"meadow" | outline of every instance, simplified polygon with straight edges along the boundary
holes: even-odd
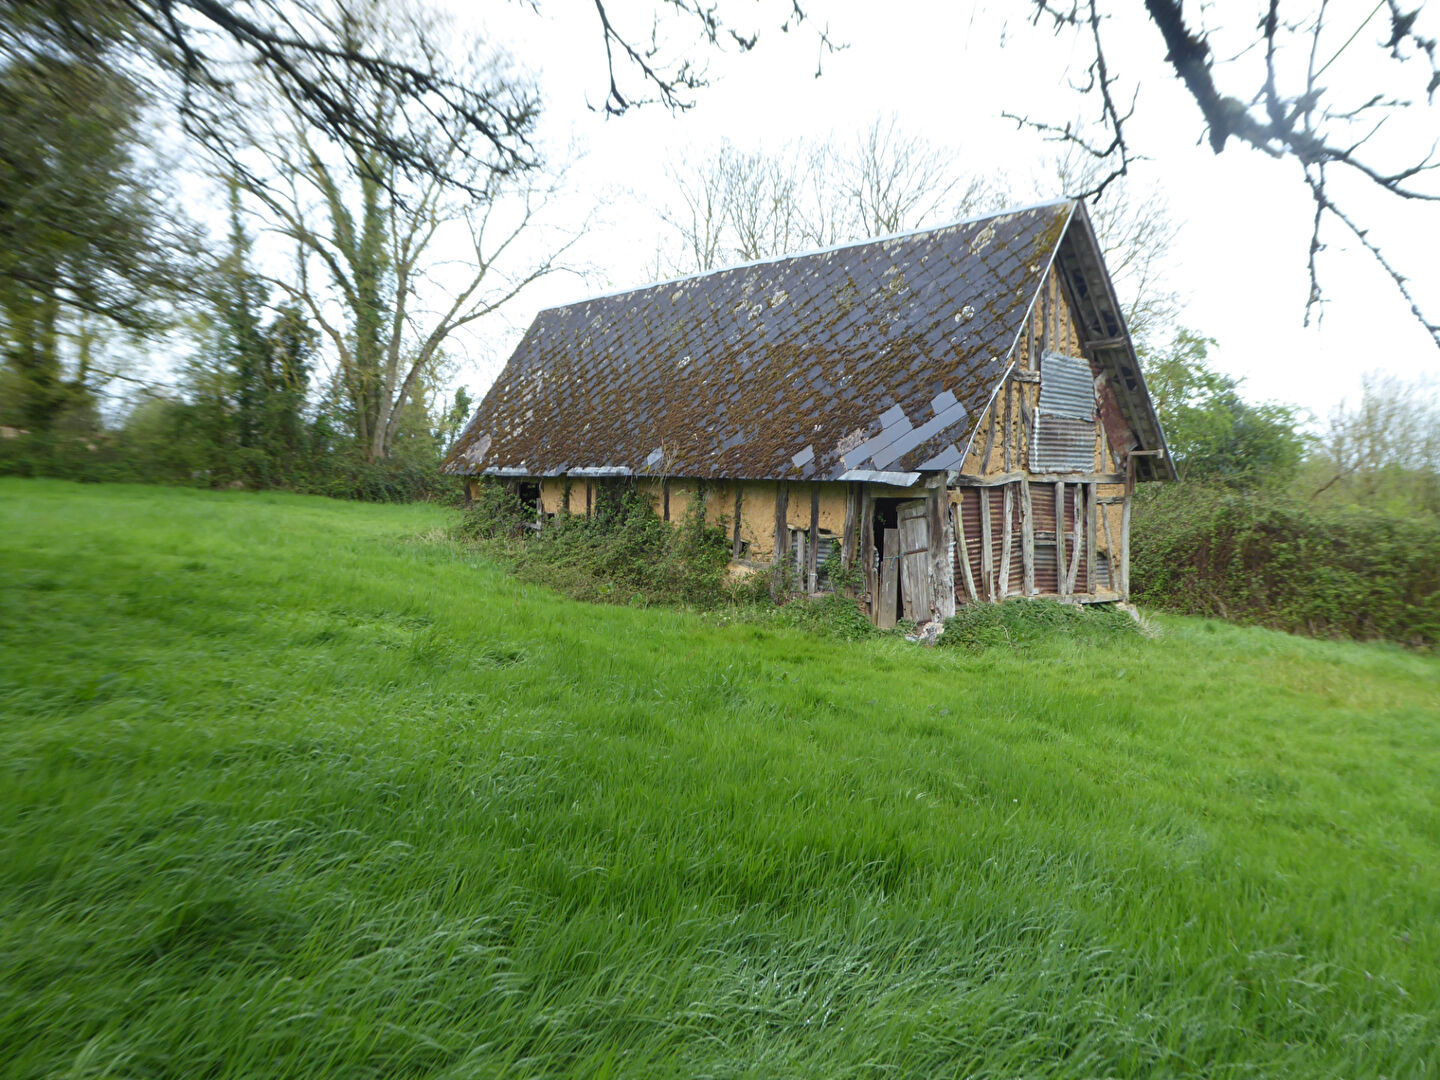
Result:
[[[923,649],[893,637],[845,641],[707,612],[581,604],[516,580],[445,535],[455,512],[424,505],[366,505],[287,495],[0,480],[0,1069],[6,1077],[1432,1077],[1440,1064],[1440,658],[1391,646],[1310,640],[1199,619],[1155,618],[1160,636],[1100,644],[1058,636],[1015,649]]]

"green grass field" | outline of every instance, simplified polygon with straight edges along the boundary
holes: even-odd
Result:
[[[1164,636],[1103,647],[1059,641],[1019,654],[919,648],[889,637],[850,643],[686,612],[581,605],[517,583],[441,539],[447,512],[286,496],[0,480],[0,1075],[27,1077],[1420,1077],[1440,1075],[1440,660],[1380,646],[1321,642],[1193,620],[1159,620]]]

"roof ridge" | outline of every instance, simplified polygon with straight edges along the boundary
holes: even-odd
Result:
[[[632,287],[613,290],[542,308],[537,314],[564,309],[592,302],[717,275],[736,270],[768,265],[874,244],[923,235],[991,219],[1078,202],[1069,196],[1055,199],[974,215],[945,223],[835,244],[819,248],[787,253],[776,256],[729,265],[695,273],[650,282]]]

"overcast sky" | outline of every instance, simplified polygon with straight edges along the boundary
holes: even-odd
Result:
[[[580,0],[544,0],[538,15],[518,3],[491,9],[482,28],[472,6],[456,7],[457,17],[509,48],[518,63],[536,73],[547,108],[541,134],[556,156],[579,152],[563,213],[575,220],[597,207],[577,256],[591,272],[550,278],[466,344],[470,357],[459,378],[477,393],[487,388],[537,309],[650,280],[660,226],[653,207],[672,197],[665,166],[681,151],[702,152],[727,138],[742,149],[773,149],[800,137],[852,140],[879,115],[895,114],[904,130],[951,149],[966,170],[1004,175],[1029,194],[1049,147],[1001,116],[1003,110],[1059,123],[1095,109],[1066,85],[1083,74],[1085,43],[1039,30],[1015,15],[1029,4],[837,0],[824,5],[831,34],[847,48],[823,59],[824,75],[814,77],[819,48],[813,32],[778,30],[786,4],[771,5],[758,48],[748,55],[710,56],[711,86],[697,92],[695,109],[677,115],[654,105],[610,120],[587,106],[602,100],[606,86],[603,50],[594,9]],[[1278,162],[1234,144],[1218,157],[1202,141],[1197,109],[1166,71],[1158,32],[1137,14],[1107,27],[1112,65],[1139,94],[1131,141],[1148,159],[1137,168],[1138,183],[1162,190],[1181,229],[1168,274],[1187,300],[1181,322],[1219,340],[1217,366],[1244,379],[1249,397],[1297,404],[1323,417],[1340,399],[1357,394],[1362,372],[1379,369],[1412,378],[1440,371],[1440,354],[1383,273],[1333,229],[1320,267],[1329,301],[1321,328],[1303,326],[1311,205],[1294,161]],[[1396,203],[1358,190],[1354,203],[1432,315],[1440,312],[1440,204]],[[1329,7],[1336,61],[1326,73],[1332,91],[1353,102],[1368,98],[1390,67],[1375,44],[1386,35],[1385,18],[1372,3],[1337,0]],[[1406,89],[1421,102],[1393,117],[1373,145],[1385,163],[1422,156],[1440,130],[1440,109],[1424,104],[1422,81]],[[1225,0],[1211,9],[1243,20],[1223,29],[1237,45],[1253,37],[1254,4]],[[654,9],[652,4],[613,4],[621,20]],[[644,14],[627,25],[649,31]],[[745,16],[766,4],[734,6]],[[1339,49],[1358,27],[1353,46]]]

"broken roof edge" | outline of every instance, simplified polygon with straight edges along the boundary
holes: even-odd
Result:
[[[767,258],[747,261],[590,295],[539,309],[536,318],[545,313],[606,299],[610,299],[650,289],[683,283],[737,270],[777,264],[791,260],[810,257],[942,231],[987,220],[1071,204],[1071,217],[1067,218],[1066,227],[1073,218],[1073,208],[1079,201],[1070,196],[993,211],[939,224],[845,242],[812,249],[789,252]]]
[[[718,475],[698,475],[690,473],[663,473],[614,467],[579,467],[558,472],[536,472],[525,467],[487,466],[465,471],[457,467],[441,468],[443,474],[476,479],[566,480],[619,479],[654,481],[672,481],[725,484],[730,483],[790,483],[794,484],[866,482],[885,483],[895,486],[912,486],[925,476],[948,474],[946,469],[882,470],[849,469],[837,476],[796,477],[792,476]]]
[[[1123,306],[1119,302],[1093,223],[1082,201],[1077,200],[1079,215],[1073,212],[1056,248],[1056,256],[1077,222],[1082,230],[1084,240],[1098,258],[1101,284],[1119,319],[1126,354],[1133,368],[1143,402],[1158,435],[1158,447],[1140,447],[1150,451],[1158,450],[1170,482],[1179,482],[1178,471],[1172,457],[1164,431],[1151,397],[1126,319]]]

